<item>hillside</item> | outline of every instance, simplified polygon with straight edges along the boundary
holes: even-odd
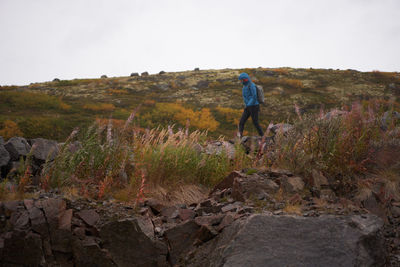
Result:
[[[376,72],[360,72],[353,70],[338,70],[281,68],[277,69],[259,68],[255,69],[233,69],[189,71],[135,76],[92,79],[56,80],[51,82],[35,83],[25,86],[0,86],[0,134],[7,138],[16,135],[22,135],[28,138],[42,137],[62,141],[67,137],[74,127],[81,127],[89,125],[95,120],[108,119],[112,117],[116,126],[128,118],[132,111],[140,105],[135,121],[136,126],[142,128],[153,128],[159,126],[176,125],[176,128],[185,126],[189,118],[191,129],[209,130],[209,135],[216,137],[220,135],[232,137],[235,133],[242,109],[241,84],[236,80],[240,72],[248,72],[256,83],[264,87],[266,99],[266,106],[262,107],[260,116],[261,124],[265,129],[270,122],[292,122],[296,119],[295,104],[299,107],[301,113],[311,113],[336,107],[340,108],[359,100],[365,103],[372,99],[397,101],[400,95],[400,73]],[[250,135],[256,132],[249,122],[246,129]]]

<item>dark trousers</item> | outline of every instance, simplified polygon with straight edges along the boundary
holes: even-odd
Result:
[[[263,136],[263,132],[260,126],[258,121],[259,105],[254,105],[256,106],[251,106],[245,107],[244,112],[243,110],[242,116],[239,123],[239,130],[240,136],[244,136],[243,135],[244,126],[248,118],[251,116],[253,123],[257,130],[260,136]]]

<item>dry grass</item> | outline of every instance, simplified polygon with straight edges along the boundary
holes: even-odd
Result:
[[[149,192],[148,197],[154,198],[158,200],[162,203],[166,205],[184,204],[189,205],[194,203],[198,203],[202,200],[206,198],[209,192],[209,189],[203,186],[192,184],[188,184],[186,185],[182,185],[171,188],[166,188],[159,186],[155,186],[152,188],[148,188]]]
[[[302,206],[298,204],[286,204],[283,210],[285,212],[289,214],[291,214],[302,215]]]
[[[107,103],[100,103],[98,104],[87,104],[83,106],[84,109],[97,112],[107,112],[112,111],[116,108],[115,107],[113,104]]]

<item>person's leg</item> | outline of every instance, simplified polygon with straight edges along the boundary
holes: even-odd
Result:
[[[262,136],[263,136],[263,132],[260,125],[259,126],[258,117],[259,109],[259,105],[255,105],[257,106],[251,106],[250,113],[254,125],[257,130],[259,135]]]
[[[243,135],[243,132],[245,123],[250,116],[250,113],[247,106],[246,108],[244,108],[239,124],[239,129],[240,139]]]

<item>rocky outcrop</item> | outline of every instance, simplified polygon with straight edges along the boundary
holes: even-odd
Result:
[[[382,232],[383,222],[373,215],[336,217],[332,216],[323,216],[316,218],[308,218],[297,216],[278,216],[262,214],[257,214],[236,221],[225,229],[218,237],[197,250],[185,261],[184,266],[229,266],[233,267],[250,266],[381,266],[386,262]]]
[[[382,266],[386,263],[387,235],[397,235],[394,230],[385,228],[382,219],[354,206],[342,206],[338,200],[327,200],[327,206],[322,208],[316,198],[301,194],[304,184],[303,179],[285,170],[256,170],[250,169],[231,173],[212,190],[207,198],[197,203],[168,205],[155,199],[148,199],[136,207],[112,201],[98,202],[84,199],[68,200],[51,193],[41,193],[39,198],[16,201],[0,202],[0,261],[7,266],[210,266]],[[295,203],[302,203],[297,215],[290,214],[286,206]],[[393,218],[400,218],[398,209],[392,208]],[[321,189],[325,182],[321,176],[317,186]],[[282,192],[288,196],[286,200],[281,197]]]
[[[81,210],[78,204],[59,198],[44,198],[35,200],[15,201],[0,203],[0,262],[7,265],[42,266],[64,265],[73,266],[128,266],[162,266],[167,264],[166,258],[168,251],[166,246],[163,242],[148,237],[143,231],[137,215],[127,212],[120,213],[125,218],[113,219],[104,215],[101,217],[95,208]],[[115,212],[115,207],[109,211],[109,213]]]
[[[41,138],[31,139],[26,140],[25,138],[21,137],[12,137],[5,143],[0,143],[0,159],[1,177],[5,177],[11,172],[15,171],[19,167],[21,158],[25,160],[28,155],[29,155],[31,159],[30,162],[32,169],[31,169],[34,175],[39,173],[43,164],[47,161],[51,161],[54,160],[60,148],[60,144],[55,141]],[[69,149],[75,145],[74,143],[69,144]]]

